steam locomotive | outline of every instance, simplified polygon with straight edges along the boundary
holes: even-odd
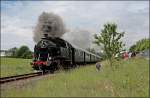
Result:
[[[76,67],[78,65],[90,63],[93,63],[98,61],[102,58],[99,56],[82,49],[76,48],[66,41],[60,38],[56,37],[48,37],[46,34],[45,37],[40,40],[35,46],[34,49],[33,60],[31,64],[33,69],[38,70],[42,70],[44,73],[47,69],[48,70],[52,72],[53,72],[58,69],[66,69]]]

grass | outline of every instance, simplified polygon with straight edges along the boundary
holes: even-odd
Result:
[[[13,58],[9,58],[1,57],[0,70],[0,76],[3,77],[15,75],[18,75],[28,73],[33,72],[33,71],[30,64],[31,60],[32,59],[25,59]]]
[[[117,69],[113,71],[108,65],[107,61],[102,62],[102,67],[101,71],[97,72],[95,68],[95,66],[91,66],[81,67],[71,70],[67,72],[63,72],[59,73],[52,77],[45,78],[41,80],[35,81],[30,84],[27,85],[19,88],[14,88],[8,89],[4,91],[1,93],[3,97],[148,97],[149,95],[149,62],[147,59],[141,58],[134,58],[126,61],[122,60],[122,61],[115,62],[115,65],[118,65]]]

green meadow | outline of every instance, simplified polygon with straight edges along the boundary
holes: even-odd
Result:
[[[28,73],[33,72],[31,65],[30,66],[31,59],[26,59],[12,58],[1,57],[0,59],[1,61],[0,66],[1,72],[0,70],[1,74],[0,72],[1,77],[3,77],[17,75]]]
[[[103,65],[100,71],[98,73],[96,70],[94,65],[80,67],[66,71],[62,71],[51,77],[52,76],[35,81],[31,81],[31,83],[21,87],[16,88],[16,87],[3,90],[1,93],[2,98],[3,97],[148,97],[149,95],[149,60],[144,58],[131,58],[133,59],[117,61],[114,63],[116,66],[115,70],[114,70],[109,66],[107,61],[103,61],[102,64]],[[27,62],[26,60],[23,62]]]

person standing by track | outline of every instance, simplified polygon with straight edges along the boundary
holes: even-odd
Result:
[[[96,70],[97,72],[100,71],[101,65],[98,61],[96,64]]]

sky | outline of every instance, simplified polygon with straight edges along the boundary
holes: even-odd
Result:
[[[82,48],[94,47],[99,48],[95,46],[97,45],[93,45],[92,42],[94,40],[93,35],[96,34],[100,33],[101,29],[103,29],[103,25],[109,22],[118,24],[118,32],[125,32],[125,35],[123,39],[122,39],[126,46],[127,49],[137,41],[143,38],[148,38],[149,36],[149,1],[1,1],[1,50],[5,50],[14,47],[20,47],[21,45],[25,45],[29,46],[30,49],[33,50],[35,43],[33,40],[33,32],[34,28],[37,24],[39,15],[43,12],[54,13],[59,15],[63,20],[64,24],[65,24],[68,31],[64,34],[63,38],[73,43]]]

